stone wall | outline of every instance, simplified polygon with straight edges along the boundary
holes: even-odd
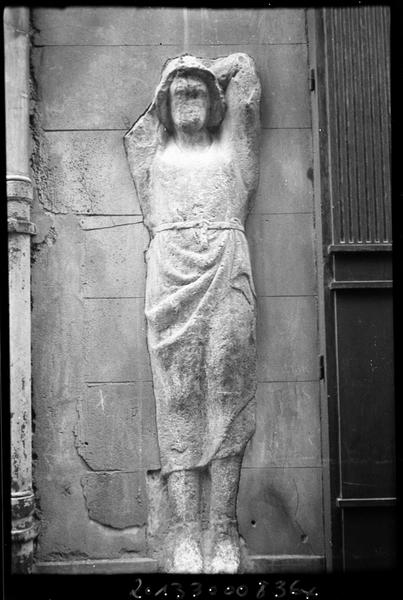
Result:
[[[255,58],[262,83],[262,125],[261,175],[259,192],[247,227],[258,297],[258,370],[259,374],[257,430],[244,459],[238,506],[241,533],[253,555],[323,555],[322,481],[319,402],[316,275],[315,271],[311,128],[305,14],[303,10],[244,10],[105,8],[33,9],[32,68],[32,168],[37,190],[32,217],[39,230],[33,244],[32,289],[35,487],[42,527],[37,550],[37,560],[116,559],[147,555],[146,530],[148,507],[146,488],[147,471],[159,469],[150,368],[145,339],[145,323],[143,314],[145,269],[143,253],[149,243],[124,153],[122,135],[148,106],[166,59],[186,51],[201,56],[217,57],[242,50]]]

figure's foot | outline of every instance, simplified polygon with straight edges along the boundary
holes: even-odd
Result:
[[[218,545],[210,564],[209,573],[216,574],[237,574],[240,564],[240,553],[239,548],[232,540],[226,539],[228,540],[222,540]]]
[[[234,574],[238,572],[240,565],[240,555],[239,536],[235,521],[225,522],[211,523],[207,535],[206,552],[204,572],[211,574]]]
[[[188,539],[180,542],[174,551],[172,571],[174,573],[187,573],[192,574],[201,573],[203,565],[201,552],[198,544],[193,540]]]
[[[199,541],[200,537],[197,535],[197,531],[194,527],[188,526],[174,539],[173,544],[174,544],[173,548],[172,565],[168,572],[175,573],[185,573],[194,574],[203,572],[203,560]]]

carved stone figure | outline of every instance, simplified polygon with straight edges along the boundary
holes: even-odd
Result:
[[[151,105],[126,134],[124,140],[129,164],[151,241],[146,253],[147,271],[145,311],[147,322],[147,337],[152,369],[162,473],[167,479],[168,494],[175,531],[175,541],[169,563],[171,572],[234,573],[239,569],[240,551],[236,517],[236,500],[243,452],[255,428],[256,351],[255,346],[255,294],[244,224],[258,181],[258,161],[260,85],[252,58],[238,53],[214,60],[197,58],[187,54],[167,62]],[[207,491],[208,502],[207,522],[202,524],[200,498]]]

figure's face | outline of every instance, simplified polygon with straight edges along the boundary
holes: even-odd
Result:
[[[171,116],[175,129],[181,129],[188,133],[193,133],[199,131],[205,127],[207,122],[210,106],[210,100],[207,86],[204,81],[195,76],[178,76],[173,81],[170,87],[170,100]]]

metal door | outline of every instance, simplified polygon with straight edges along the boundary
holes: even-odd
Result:
[[[328,551],[336,570],[376,569],[393,567],[395,557],[395,466],[393,369],[392,234],[390,176],[390,137],[389,10],[386,6],[314,10],[309,18],[311,82],[315,137],[316,214],[322,225],[317,247],[322,289],[323,402],[328,421],[329,462],[328,467]]]

